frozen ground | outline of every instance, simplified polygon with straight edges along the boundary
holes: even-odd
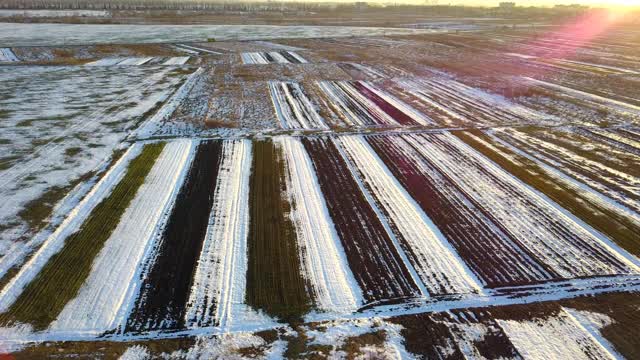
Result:
[[[6,46],[35,46],[74,45],[105,43],[157,43],[206,41],[211,38],[218,40],[240,40],[294,38],[337,37],[414,34],[436,32],[431,30],[391,28],[357,27],[333,26],[285,26],[263,25],[100,25],[68,24],[28,24],[0,23],[0,42]]]
[[[52,190],[64,188],[83,175],[93,170],[107,158],[144,114],[170,95],[183,77],[181,73],[172,72],[169,67],[128,67],[124,69],[69,67],[2,67],[0,71],[0,127],[0,140],[3,149],[0,160],[0,193],[3,200],[0,206],[0,221],[3,225],[0,234],[0,255],[4,256],[13,247],[18,246],[31,231],[25,219],[31,214],[19,215],[27,203]]]

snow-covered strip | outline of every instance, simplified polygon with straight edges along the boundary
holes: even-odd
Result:
[[[20,60],[18,59],[10,48],[0,48],[0,62],[16,62]]]
[[[110,58],[105,58],[101,59],[91,62],[87,63],[86,66],[112,66],[116,65],[124,60],[125,60],[125,58],[119,57],[108,57]]]
[[[286,158],[287,180],[287,187],[292,206],[291,216],[295,227],[304,270],[303,274],[312,286],[313,300],[318,308],[325,311],[352,312],[364,303],[361,291],[348,265],[347,258],[329,213],[310,158],[299,139],[290,137],[277,138],[277,144],[281,147]]]
[[[569,315],[564,310],[555,315],[544,318],[537,318],[530,320],[496,320],[520,354],[526,359],[589,359],[593,360],[600,359],[617,359],[613,355],[586,331]]]
[[[540,193],[530,188],[452,135],[446,133],[442,134],[406,135],[405,139],[415,147],[424,156],[455,182],[472,199],[498,220],[507,232],[540,261],[545,264],[559,276],[565,278],[638,272],[637,261],[633,261],[631,256],[581,221]]]
[[[520,77],[526,82],[562,92],[563,93],[578,99],[586,100],[597,104],[616,108],[622,111],[631,111],[637,114],[640,113],[640,106],[638,106],[620,101],[612,99],[589,93],[564,86],[528,77]]]
[[[412,264],[430,295],[469,293],[480,291],[481,283],[470,270],[466,267],[453,248],[447,241],[438,229],[390,172],[363,137],[359,136],[345,136],[335,140],[344,150],[373,196],[379,204],[387,218],[396,236],[401,237],[406,245],[405,250],[412,254]]]
[[[209,217],[209,225],[194,277],[185,317],[186,327],[202,327],[211,326],[217,323],[224,328],[231,322],[234,305],[242,304],[244,300],[247,265],[247,239],[249,220],[248,198],[249,194],[249,183],[252,159],[251,140],[225,140],[223,147],[223,152],[214,197],[214,204]]]
[[[406,94],[417,102],[433,118],[437,115],[437,119],[448,125],[476,125],[481,124],[492,125],[508,123],[516,123],[542,121],[550,117],[546,114],[542,114],[510,101],[502,96],[474,88],[450,78],[441,75],[417,80],[404,79],[396,81],[398,90]]]
[[[299,63],[307,63],[306,59],[301,56],[293,51],[289,51],[283,50],[284,51],[262,52],[254,52],[242,53],[241,56],[243,64],[264,64],[277,63],[282,64]]]
[[[100,333],[114,328],[125,321],[121,309],[133,300],[131,288],[136,287],[140,276],[135,276],[140,263],[145,254],[152,246],[152,241],[161,223],[161,219],[166,216],[177,193],[195,147],[192,140],[178,140],[167,144],[129,206],[122,215],[119,223],[94,261],[91,272],[76,297],[67,304],[56,320],[51,324],[50,329],[54,331],[76,331]]]
[[[514,129],[498,129],[493,132],[532,156],[538,161],[549,165],[596,190],[619,204],[632,210],[636,219],[640,214],[640,195],[637,191],[640,186],[640,179],[624,172],[615,169],[602,162],[589,159],[567,148],[555,144],[540,137],[535,137]]]
[[[537,57],[535,56],[529,55],[517,53],[512,53],[508,52],[503,54],[508,56],[515,57],[516,57],[524,59],[534,59]]]
[[[315,107],[307,96],[302,87],[299,83],[289,82],[274,82],[269,82],[269,87],[274,107],[282,128],[287,129],[329,129]]]
[[[583,329],[590,334],[592,338],[596,341],[613,357],[617,359],[624,359],[624,357],[620,355],[613,345],[601,334],[601,329],[614,323],[614,320],[604,314],[599,313],[563,307],[562,310]]]
[[[321,90],[325,93],[329,100],[331,105],[341,117],[348,125],[355,126],[386,125],[398,125],[398,123],[377,107],[372,104],[348,82],[344,81],[319,81],[317,84]]]
[[[0,291],[0,312],[5,312],[20,294],[26,285],[32,281],[52,256],[59,252],[63,247],[67,237],[78,230],[81,225],[88,217],[92,211],[111,191],[126,173],[128,163],[141,152],[143,144],[133,144],[121,157],[87,195],[70,213],[57,229],[48,237],[39,249],[22,267],[18,274]]]
[[[188,61],[190,57],[189,56],[186,56],[182,57],[172,57],[166,60],[162,65],[183,65]]]
[[[189,75],[189,76],[183,84],[172,96],[155,114],[130,135],[130,137],[144,137],[153,135],[158,126],[161,126],[161,123],[169,118],[189,93],[199,78],[204,72],[204,68],[199,67],[194,73]]]
[[[620,147],[637,155],[640,155],[640,141],[635,139],[640,139],[640,137],[633,138],[633,133],[628,130],[620,129],[607,129],[595,128],[589,127],[591,128],[586,128],[581,132],[594,134],[602,139],[606,141],[610,144]]]
[[[152,58],[154,57],[130,57],[132,58],[127,58],[116,64],[118,65],[122,65],[129,66],[127,65],[137,66],[142,65],[154,59]]]
[[[360,84],[367,89],[379,97],[387,103],[396,109],[400,111],[409,117],[419,125],[425,125],[432,124],[435,122],[424,115],[414,109],[410,106],[388,93],[378,88],[371,83],[362,81],[358,84]]]
[[[221,55],[224,53],[219,52],[209,49],[207,49],[190,45],[180,44],[176,44],[175,46],[185,51],[190,52],[188,51],[195,52],[195,54],[197,54],[202,53],[200,52],[216,55]]]

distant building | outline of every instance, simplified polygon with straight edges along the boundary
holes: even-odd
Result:
[[[503,9],[511,9],[515,8],[516,4],[515,2],[500,2],[499,5],[500,8]]]

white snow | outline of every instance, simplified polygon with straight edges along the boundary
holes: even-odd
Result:
[[[272,100],[276,113],[281,125],[285,129],[329,129],[325,122],[319,114],[317,108],[313,105],[300,84],[292,82],[273,82],[269,82],[269,87]]]
[[[274,52],[256,52],[242,53],[241,58],[244,64],[268,64],[272,63],[285,64],[291,64],[292,62],[280,53],[285,53],[294,58],[300,63],[307,63],[307,61],[298,54],[292,51],[284,50],[280,52],[272,51]]]
[[[209,225],[194,277],[185,317],[185,323],[190,327],[206,327],[219,323],[221,328],[225,329],[232,324],[234,307],[244,303],[247,262],[247,240],[249,221],[249,182],[252,159],[252,148],[250,140],[225,140],[223,148],[223,155],[214,196],[214,203],[209,220]]]
[[[419,150],[424,157],[429,160],[454,181],[472,198],[500,221],[506,230],[534,255],[562,277],[568,278],[573,277],[638,272],[638,266],[606,243],[592,230],[584,227],[583,223],[549,200],[530,188],[449,133],[426,135],[408,135],[404,138]]]
[[[549,317],[523,321],[505,320],[497,319],[498,323],[514,346],[525,359],[570,359],[575,360],[586,359],[616,359],[587,332],[574,321],[563,311],[558,314]]]
[[[187,96],[196,83],[199,78],[204,72],[204,68],[198,68],[196,71],[189,75],[189,76],[180,88],[173,94],[169,100],[165,102],[157,112],[134,132],[130,134],[130,138],[138,138],[138,139],[152,136],[158,129],[162,127],[163,122],[168,121],[178,107]]]
[[[172,57],[166,60],[162,65],[183,65],[191,58],[188,56],[184,56],[182,57]]]
[[[279,137],[276,142],[282,149],[286,159],[287,179],[287,188],[292,204],[291,216],[295,227],[303,265],[303,273],[312,286],[314,302],[319,309],[326,311],[345,312],[353,312],[364,302],[361,291],[348,265],[345,253],[329,213],[310,159],[302,144],[298,139],[291,137]]]
[[[412,263],[430,295],[451,294],[457,294],[479,292],[481,288],[481,283],[470,270],[466,267],[452,247],[433,223],[390,172],[386,166],[362,136],[343,136],[335,140],[344,150],[350,159],[355,165],[363,180],[387,216],[389,222],[396,231],[398,236],[403,237],[416,259]]]
[[[122,314],[121,307],[127,307],[127,303],[133,300],[130,289],[135,287],[138,266],[148,250],[160,224],[160,219],[170,211],[172,199],[176,196],[192,155],[193,143],[190,139],[168,142],[129,206],[122,215],[120,221],[98,255],[94,260],[90,274],[76,297],[68,303],[55,321],[50,325],[51,331],[76,331],[100,333],[114,328],[125,321],[128,314]]]
[[[5,312],[20,294],[25,286],[31,282],[52,256],[59,252],[63,247],[67,237],[78,230],[81,225],[89,216],[91,212],[111,191],[126,173],[128,163],[140,153],[142,144],[133,144],[95,186],[91,191],[71,212],[61,225],[45,241],[39,249],[21,269],[15,277],[0,291],[0,312]]]
[[[119,360],[146,360],[152,358],[147,348],[141,345],[133,345],[126,350],[119,358]]]
[[[0,62],[16,62],[20,60],[18,59],[10,48],[0,48]]]

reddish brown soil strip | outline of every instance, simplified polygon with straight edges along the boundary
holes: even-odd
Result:
[[[409,144],[397,136],[374,136],[366,138],[392,173],[421,207],[473,271],[491,287],[511,286],[547,280],[553,277],[522,249],[518,247],[506,232],[501,231],[500,227],[489,219],[481,208],[474,205],[472,201],[457,189],[454,183],[424,158],[418,158],[419,154],[413,150]],[[407,152],[414,155],[407,157]]]
[[[202,142],[198,147],[190,169],[175,202],[171,215],[163,232],[154,262],[150,270],[145,276],[138,299],[128,320],[127,331],[135,331],[180,328],[184,326],[184,316],[196,263],[202,247],[208,224],[222,151],[222,140]]]
[[[352,83],[355,89],[357,89],[364,96],[371,101],[401,125],[420,125],[406,114],[370,90],[359,82],[356,81]]]
[[[590,198],[554,178],[534,162],[509,150],[494,142],[487,136],[480,131],[472,130],[472,134],[479,137],[497,147],[503,152],[513,158],[517,159],[518,163],[512,161],[482,144],[464,132],[454,132],[456,136],[528,185],[543,193],[555,202],[597,230],[606,235],[626,250],[637,256],[640,255],[640,228],[632,221],[623,215],[592,201]]]
[[[248,262],[246,300],[249,305],[279,319],[287,321],[299,321],[303,315],[311,309],[312,302],[309,296],[308,287],[301,273],[300,253],[297,245],[295,231],[289,216],[290,207],[285,194],[285,170],[284,157],[271,141],[255,141],[250,188],[250,228],[248,238]]]
[[[363,290],[365,299],[369,302],[402,298],[415,296],[420,293],[376,214],[361,192],[346,163],[333,143],[329,139],[313,138],[304,138],[302,141],[312,160],[322,191],[325,196],[329,212],[345,250],[349,264],[357,281]]]

